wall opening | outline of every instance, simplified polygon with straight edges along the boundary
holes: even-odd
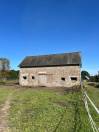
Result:
[[[60,78],[62,79],[60,80],[65,81],[65,78],[63,77]]]
[[[33,75],[32,77],[33,81],[35,78]]]
[[[26,80],[27,78],[27,76],[23,76],[23,79]]]
[[[73,81],[77,81],[77,77],[71,77],[72,82]]]

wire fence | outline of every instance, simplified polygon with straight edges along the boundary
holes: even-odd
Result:
[[[95,105],[88,95],[85,89],[85,87],[83,84],[82,86],[83,99],[85,106],[85,108],[87,112],[90,124],[93,131],[94,132],[99,132],[99,128],[97,128],[95,121],[94,121],[90,112],[89,105],[88,106],[88,101],[89,101],[91,105],[95,110],[98,115],[99,115],[99,110]]]

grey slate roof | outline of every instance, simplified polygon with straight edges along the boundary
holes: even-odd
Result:
[[[80,52],[74,52],[70,53],[56,54],[49,55],[45,55],[33,56],[28,56],[23,60],[19,66],[20,68],[25,67],[23,68],[28,67],[37,67],[52,66],[58,66],[73,65],[80,65],[81,67],[81,59]]]

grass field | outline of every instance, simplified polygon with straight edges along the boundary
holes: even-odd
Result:
[[[12,93],[11,96],[9,113],[8,120],[8,125],[10,129],[11,132],[92,132],[88,119],[88,116],[85,110],[84,105],[82,99],[82,94],[81,92],[77,92],[73,93],[73,92],[68,93],[64,91],[60,91],[51,89],[51,90],[45,88],[45,89],[36,88],[32,89],[28,88],[15,88],[12,86],[0,86],[0,105],[2,108],[2,104],[6,101],[8,96]],[[98,94],[99,96],[99,89],[91,88],[88,85],[88,92],[91,97],[98,107],[99,105]],[[98,125],[99,118],[94,116],[94,118]],[[91,114],[95,113],[93,109]]]
[[[86,89],[89,96],[94,103],[99,110],[99,88],[96,88],[92,86],[90,86],[86,84],[87,88],[88,89]],[[89,102],[89,104],[91,115],[92,115],[95,122],[98,128],[99,128],[99,114],[98,116],[96,112],[90,104]]]

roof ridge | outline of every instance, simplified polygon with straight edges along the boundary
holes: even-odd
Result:
[[[53,54],[55,53],[51,54],[43,54],[35,55],[31,56],[33,55],[27,56],[25,57],[32,57],[45,56],[49,56],[58,55],[71,54],[77,53],[80,54],[81,52],[82,51],[77,51],[75,52],[67,52],[61,53],[57,53]]]

